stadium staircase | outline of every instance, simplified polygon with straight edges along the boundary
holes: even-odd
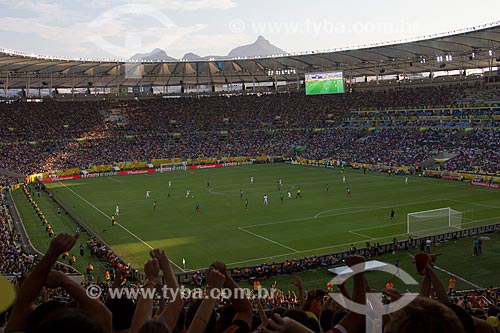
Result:
[[[355,101],[353,100],[352,100],[346,109],[338,116],[334,125],[335,128],[338,128],[342,122],[342,119],[345,118],[349,118],[353,107],[355,105]]]
[[[458,143],[466,134],[466,132],[464,131],[459,131],[455,133],[454,133],[451,138],[450,143],[453,143],[454,146],[458,145]]]
[[[446,159],[450,160],[459,155],[457,153],[447,152],[441,152],[436,155],[424,161],[421,165],[422,169],[430,169],[432,170],[437,168],[435,167],[439,165],[439,163],[435,161],[437,160],[435,159]]]
[[[351,101],[351,102],[345,110],[334,109],[332,110],[332,114],[337,115],[335,119],[334,118],[333,126],[329,127],[330,128],[339,128],[339,126],[342,122],[342,119],[345,118],[349,117],[351,110],[355,103],[355,101]],[[307,150],[308,144],[314,137],[317,133],[318,132],[311,131],[310,135],[308,137],[302,145],[306,147],[306,151]],[[285,155],[285,158],[290,158],[295,156],[296,155],[295,146],[290,147],[290,148]],[[327,121],[331,121],[331,119],[325,119],[325,123]]]
[[[450,151],[443,151],[441,152],[436,152],[436,155],[424,161],[421,165],[422,168],[432,169],[436,169],[436,165],[440,164],[435,161],[437,159],[452,159],[459,155]],[[445,144],[446,147],[452,148],[458,145],[458,144],[466,134],[466,131],[460,130],[450,136],[449,140]]]
[[[295,146],[291,146],[289,150],[285,153],[284,157],[287,158],[291,158],[296,156],[296,153]],[[309,134],[308,138],[302,143],[302,146],[306,147],[305,150],[307,150],[308,144],[314,137],[316,134],[316,132],[312,131]]]
[[[295,157],[295,146],[293,146],[285,153],[284,157],[286,158],[290,158]]]
[[[485,90],[467,89],[462,96],[458,97],[455,101],[456,104],[491,104],[500,103],[500,90],[491,89],[489,90]]]

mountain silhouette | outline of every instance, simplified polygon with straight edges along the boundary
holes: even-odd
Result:
[[[191,61],[208,60],[210,59],[225,60],[238,57],[246,57],[267,56],[286,53],[287,52],[272,44],[262,36],[258,36],[257,40],[254,43],[237,47],[230,51],[227,56],[219,56],[215,55],[203,56],[203,57],[191,52],[185,54],[182,59],[185,59]],[[148,53],[140,53],[131,57],[130,60],[175,61],[179,60],[167,55],[166,51],[157,48]]]
[[[255,42],[251,44],[238,47],[229,52],[228,56],[231,58],[236,57],[248,57],[263,56],[267,56],[286,53],[285,51],[276,46],[272,44],[266,39],[262,36],[259,36]]]
[[[157,48],[152,51],[148,53],[140,53],[135,55],[130,58],[130,60],[149,60],[154,61],[158,60],[163,61],[174,61],[178,60],[174,58],[167,55],[165,51],[158,48]]]

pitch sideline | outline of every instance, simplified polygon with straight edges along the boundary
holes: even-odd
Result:
[[[71,192],[83,201],[110,220],[112,219],[105,213],[98,208],[86,199],[67,186],[61,182],[57,182],[60,184]],[[123,229],[125,231],[138,240],[150,249],[154,249],[154,248],[135,234],[119,223],[116,224]],[[169,260],[175,267],[179,269],[183,272],[185,272],[186,271],[176,264],[176,263],[169,259]]]

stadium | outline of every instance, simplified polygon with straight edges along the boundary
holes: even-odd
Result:
[[[0,323],[7,331],[64,332],[64,321],[81,322],[85,332],[154,332],[153,325],[163,326],[162,332],[226,332],[232,321],[234,332],[266,331],[271,327],[280,332],[355,332],[365,330],[363,316],[323,296],[331,292],[346,293],[343,283],[329,283],[340,268],[366,262],[367,273],[360,273],[345,285],[353,289],[352,301],[366,300],[365,274],[372,289],[380,291],[395,304],[403,292],[415,292],[424,297],[400,311],[383,327],[396,332],[413,332],[403,316],[425,318],[432,332],[493,332],[499,328],[498,264],[500,218],[500,27],[499,22],[431,36],[344,49],[200,60],[106,60],[54,57],[0,49],[0,104],[1,272],[11,283],[1,285],[8,297]],[[225,288],[246,287],[253,292],[243,300],[206,297],[203,301],[140,297],[125,304],[111,304],[109,294],[89,295],[91,288],[154,288],[161,268],[165,285],[205,288],[205,292],[223,280]],[[26,304],[44,303],[51,299],[62,304],[76,299],[81,313],[61,313],[57,308],[26,313]],[[252,293],[262,286],[277,294],[261,300]],[[377,265],[398,267],[391,276],[377,271]],[[402,283],[400,267],[419,283]],[[226,308],[232,315],[225,326]],[[270,312],[282,314],[278,320]]]

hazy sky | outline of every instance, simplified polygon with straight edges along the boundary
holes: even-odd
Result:
[[[101,58],[127,58],[138,52],[148,52],[155,48],[162,48],[171,56],[179,58],[189,51],[202,55],[225,55],[234,47],[251,43],[261,34],[274,44],[288,52],[320,50],[389,41],[438,33],[499,21],[498,0],[465,1],[461,0],[421,1],[385,0],[353,0],[349,1],[319,0],[170,0],[133,1],[117,0],[66,0],[62,1],[14,0],[0,0],[0,48],[53,56]]]

